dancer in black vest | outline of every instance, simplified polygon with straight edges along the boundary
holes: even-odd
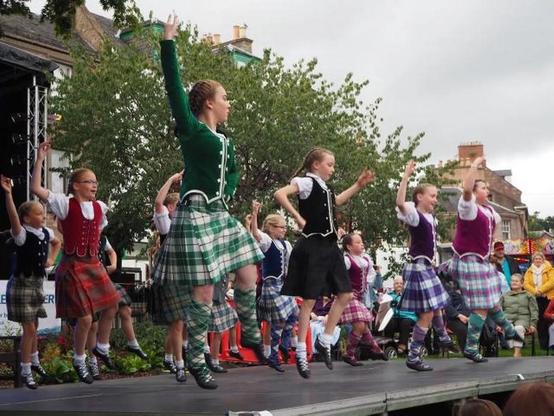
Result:
[[[291,254],[288,273],[281,294],[286,295],[303,297],[299,318],[298,343],[296,353],[297,370],[303,378],[310,378],[310,372],[307,360],[306,335],[309,327],[310,313],[317,299],[321,296],[336,295],[335,301],[329,313],[324,333],[315,341],[315,347],[325,360],[326,366],[332,370],[331,351],[330,345],[333,332],[345,307],[353,297],[350,281],[341,252],[337,244],[337,225],[335,215],[335,205],[342,205],[374,179],[373,173],[365,169],[352,186],[336,196],[326,183],[335,171],[335,158],[331,151],[321,148],[314,148],[307,154],[301,167],[294,175],[306,170],[306,176],[293,178],[290,184],[278,190],[275,194],[276,201],[291,214],[302,231],[302,235],[297,242]],[[298,195],[298,212],[287,197],[294,194]]]
[[[46,318],[46,312],[43,306],[44,297],[43,288],[43,282],[46,276],[45,267],[52,266],[62,243],[54,235],[53,231],[43,226],[46,218],[44,207],[39,202],[33,201],[24,202],[17,212],[12,195],[12,180],[1,175],[1,186],[5,193],[6,207],[11,226],[11,234],[14,240],[16,248],[16,257],[13,271],[8,282],[6,294],[6,303],[9,320],[20,323],[23,329],[21,340],[21,377],[26,386],[35,390],[37,386],[32,374],[32,370],[43,377],[47,374],[40,364],[37,343],[38,318]]]

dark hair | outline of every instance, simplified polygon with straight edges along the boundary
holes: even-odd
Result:
[[[473,188],[473,192],[475,192],[477,190],[477,186],[479,183],[483,183],[486,184],[486,181],[481,179],[476,179],[474,182]]]
[[[29,215],[31,211],[33,206],[37,204],[41,206],[42,208],[42,204],[40,204],[40,202],[31,200],[33,201],[28,201],[24,202],[19,206],[18,211],[18,215],[21,222],[25,222],[23,220],[24,217]]]
[[[90,173],[94,174],[94,173],[91,169],[85,168],[79,168],[75,170],[74,170],[69,177],[68,187],[67,192],[69,194],[74,194],[74,189],[73,187],[74,183],[79,182],[79,180],[83,177],[85,173]]]
[[[435,187],[436,186],[429,183],[421,183],[423,184],[418,184],[414,189],[412,193],[412,200],[417,207],[418,202],[417,195],[424,194],[427,189],[431,187]]]
[[[325,154],[334,156],[333,152],[327,149],[319,147],[313,147],[305,156],[302,165],[297,169],[293,175],[294,178],[299,175],[303,171],[310,171],[311,168],[314,162],[323,160]]]
[[[502,410],[493,402],[488,400],[478,399],[469,399],[463,404],[459,407],[456,416],[502,416]]]
[[[353,237],[357,235],[361,238],[361,236],[359,232],[352,232],[347,234],[346,234],[342,237],[341,241],[342,247],[345,252],[349,252],[348,247],[348,246],[353,244]]]
[[[522,385],[516,389],[507,402],[504,408],[504,416],[521,416],[525,415],[542,416],[551,416],[554,412],[554,385],[546,382],[537,382],[533,383],[527,383]]]
[[[201,115],[206,101],[213,98],[215,94],[217,88],[222,86],[218,81],[212,80],[202,80],[195,83],[188,94],[189,98],[189,104],[192,112],[195,117]]]

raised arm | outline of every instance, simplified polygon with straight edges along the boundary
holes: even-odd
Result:
[[[179,183],[182,179],[184,171],[175,174],[170,177],[159,190],[155,200],[155,212],[158,214],[162,213],[165,199],[168,194],[171,187],[174,183]]]
[[[261,206],[260,202],[254,200],[252,203],[252,213],[251,211],[252,217],[250,226],[250,230],[255,239],[259,242],[260,242],[261,238],[258,227],[258,220],[257,220]]]
[[[463,199],[466,201],[470,201],[473,196],[473,190],[478,168],[483,163],[485,159],[482,157],[477,157],[472,163],[469,169],[463,179]]]
[[[43,201],[47,201],[49,194],[49,190],[42,186],[42,166],[45,159],[51,147],[51,142],[47,140],[39,145],[37,152],[37,157],[33,169],[31,183],[31,191],[36,195]]]
[[[177,130],[187,134],[191,133],[200,124],[191,111],[188,96],[182,83],[176,51],[176,45],[174,39],[177,34],[179,26],[179,17],[170,15],[164,26],[164,39],[160,42],[161,46],[161,60],[166,89],[168,96],[173,116],[176,120]]]
[[[12,189],[12,179],[2,175],[0,177],[0,182],[1,186],[4,191],[5,195],[6,208],[10,222],[12,235],[16,237],[20,233],[22,228],[15,204],[13,200]]]
[[[337,206],[342,205],[346,203],[357,193],[367,185],[375,179],[373,172],[368,169],[364,169],[359,176],[355,183],[347,189],[338,195],[335,202]]]
[[[274,193],[274,197],[278,204],[290,213],[297,223],[300,229],[303,229],[306,223],[306,221],[294,207],[288,198],[290,195],[299,194],[299,188],[297,184],[293,183],[281,188]]]
[[[408,184],[409,179],[415,170],[416,166],[415,162],[411,159],[407,164],[397,192],[396,205],[403,216],[407,214],[406,207],[405,202],[406,204],[406,196]]]

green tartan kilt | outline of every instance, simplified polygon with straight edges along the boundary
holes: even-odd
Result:
[[[44,299],[43,286],[44,276],[28,276],[20,275],[18,276],[12,275],[8,281],[6,293],[7,319],[11,321],[23,323],[29,323],[37,321],[40,318],[44,318],[47,316],[46,311],[43,305]]]
[[[221,333],[233,327],[237,323],[238,317],[236,311],[225,301],[221,304],[213,302],[212,311],[211,323],[210,321],[208,332],[212,332]]]
[[[170,231],[162,246],[153,271],[153,279],[160,282],[173,282],[190,287],[214,284],[224,278],[226,274],[247,265],[259,262],[263,259],[263,254],[252,236],[239,221],[230,215],[222,201],[215,201],[208,205],[204,198],[199,195],[191,195],[181,202],[172,221]]]
[[[181,320],[186,322],[187,318],[186,312],[191,300],[191,294],[183,287],[167,282],[163,285],[155,281],[151,287],[151,293],[152,299],[150,312],[154,325],[168,325],[172,322]]]

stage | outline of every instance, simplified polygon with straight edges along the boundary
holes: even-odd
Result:
[[[372,415],[447,401],[514,390],[521,383],[527,381],[554,381],[554,357],[520,358],[495,358],[486,363],[478,364],[459,358],[428,360],[434,368],[433,372],[418,373],[408,369],[402,360],[387,362],[366,362],[363,367],[352,367],[342,362],[335,362],[333,371],[327,370],[322,363],[312,363],[312,378],[306,381],[298,375],[294,366],[287,364],[284,375],[266,367],[233,368],[227,374],[217,375],[218,389],[214,391],[203,390],[197,387],[191,376],[184,385],[180,385],[169,375],[101,381],[88,385],[82,383],[42,386],[35,392],[25,388],[0,390],[0,414],[19,415],[114,415],[137,414],[146,416],[161,415],[223,415],[228,412],[269,410],[273,416],[306,415]]]

